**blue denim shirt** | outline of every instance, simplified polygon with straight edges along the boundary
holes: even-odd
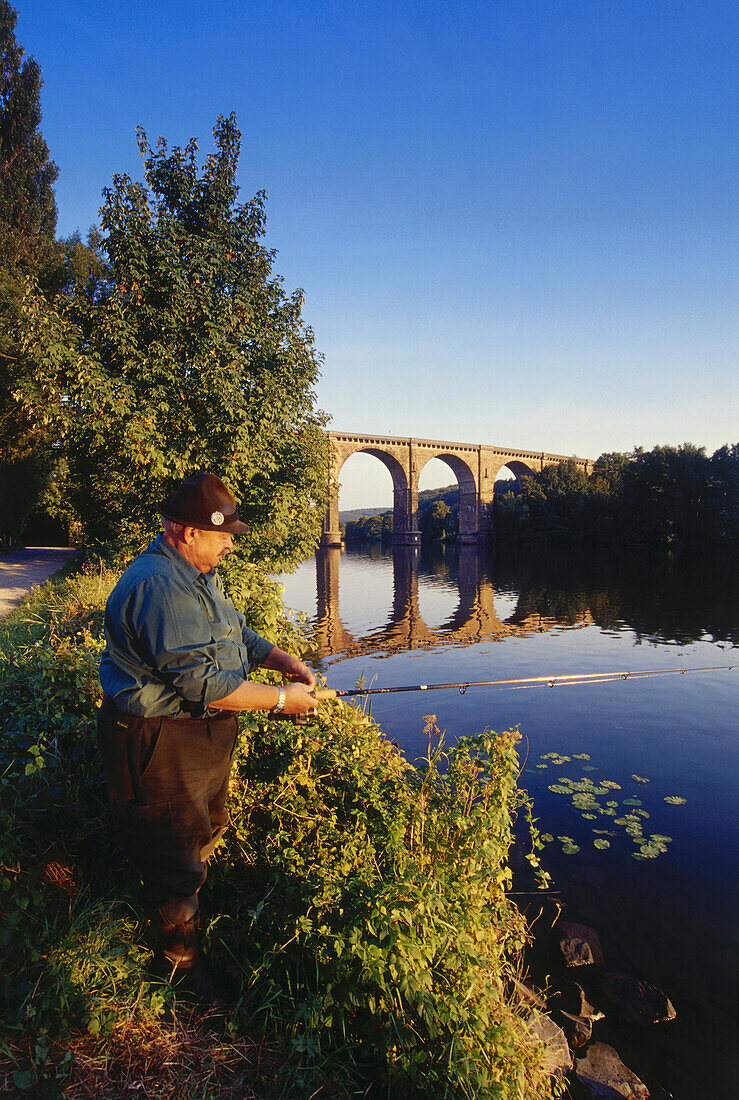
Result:
[[[203,575],[160,535],[131,564],[118,581],[107,602],[105,616],[106,647],[101,660],[100,678],[105,694],[113,698],[118,709],[133,715],[178,717],[206,715],[211,702],[226,697],[247,678],[248,672],[262,663],[274,646],[251,630],[226,593],[215,569]]]

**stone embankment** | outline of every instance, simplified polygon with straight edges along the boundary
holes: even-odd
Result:
[[[653,1100],[672,1100],[671,1094],[662,1088],[652,1091],[621,1059],[613,1047],[594,1038],[594,1029],[601,1020],[614,1020],[645,1028],[675,1019],[675,1009],[666,994],[646,980],[609,969],[597,932],[588,926],[556,920],[550,925],[554,940],[549,944],[536,943],[547,953],[548,986],[546,996],[525,983],[519,983],[517,992],[521,1001],[531,1007],[530,1028],[532,1035],[545,1045],[551,1076],[567,1079],[569,1096],[574,1100]],[[548,949],[553,946],[556,952],[550,955]]]
[[[32,547],[0,554],[0,618],[9,614],[25,597],[31,589],[61,569],[78,551],[73,548],[45,547]]]

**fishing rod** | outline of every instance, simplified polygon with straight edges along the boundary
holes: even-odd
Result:
[[[458,690],[463,696],[469,688],[478,687],[516,688],[573,686],[613,682],[621,680],[640,679],[652,676],[683,675],[689,673],[710,672],[732,670],[738,666],[709,666],[678,669],[656,669],[636,671],[621,671],[551,675],[523,678],[457,682],[453,683],[422,684],[383,688],[327,689],[318,689],[313,693],[318,701],[359,696],[435,690]]]

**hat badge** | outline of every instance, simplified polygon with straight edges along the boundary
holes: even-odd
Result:
[[[224,514],[220,511],[217,510],[212,513],[210,518],[213,525],[217,526],[221,526],[224,522]]]

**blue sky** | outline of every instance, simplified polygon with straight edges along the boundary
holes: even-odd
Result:
[[[134,128],[181,145],[195,135],[205,157],[216,116],[234,111],[243,135],[240,180],[243,198],[267,191],[268,237],[287,288],[305,288],[304,315],[325,358],[318,397],[337,429],[528,448],[593,457],[605,451],[689,441],[712,450],[738,438],[737,40],[739,6],[710,0],[490,0],[483,2],[267,0],[129,0],[111,6],[85,0],[12,0],[19,13],[16,37],[44,70],[42,131],[61,174],[56,188],[60,234],[88,231],[114,172],[142,175]],[[391,495],[389,474],[374,460],[358,455],[345,468],[342,508],[386,503]],[[437,462],[424,473],[422,487],[454,480]]]

